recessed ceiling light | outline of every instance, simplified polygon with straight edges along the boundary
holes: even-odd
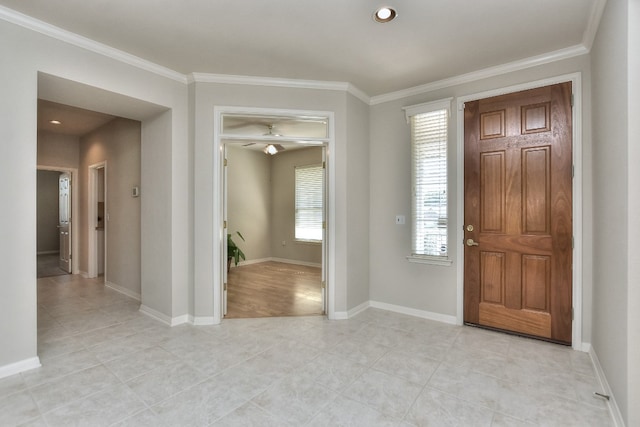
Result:
[[[56,125],[60,125],[61,123],[61,121],[57,120],[50,120],[49,123]]]
[[[393,8],[384,6],[376,10],[372,18],[377,22],[381,23],[385,23],[390,21],[394,19],[397,15],[396,11]]]
[[[264,151],[266,154],[275,155],[278,151],[278,150],[274,145],[270,144],[265,147]]]

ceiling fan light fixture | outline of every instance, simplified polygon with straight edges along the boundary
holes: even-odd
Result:
[[[393,8],[386,6],[378,8],[374,13],[372,18],[379,23],[384,23],[392,21],[397,15],[396,11]]]
[[[279,152],[278,151],[277,147],[276,147],[272,144],[270,144],[265,147],[264,152],[267,154],[274,155]]]

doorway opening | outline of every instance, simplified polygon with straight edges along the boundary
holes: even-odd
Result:
[[[106,256],[108,213],[106,202],[107,200],[107,187],[106,182],[107,166],[107,162],[103,161],[89,166],[88,205],[88,216],[89,220],[87,224],[88,248],[88,278],[102,277],[106,277],[107,260]]]
[[[72,195],[78,170],[72,169],[37,166],[37,278],[71,274],[77,271],[77,257],[73,258],[73,249],[77,247],[77,233],[76,222],[72,219],[77,209],[76,197]]]
[[[221,272],[221,313],[226,318],[249,317],[265,317],[328,314],[329,235],[327,226],[329,185],[327,154],[332,133],[330,114],[311,114],[307,112],[233,111],[226,109],[219,117],[220,124],[218,138],[221,150],[223,239],[220,262]]]

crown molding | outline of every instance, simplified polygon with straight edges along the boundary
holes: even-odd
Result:
[[[605,8],[607,0],[597,0],[594,4],[592,8],[587,27],[584,32],[583,37],[582,43],[586,48],[589,52],[591,50]]]
[[[436,90],[471,82],[533,67],[578,56],[586,54],[589,52],[584,45],[576,45],[570,47],[512,62],[448,78],[418,86],[389,93],[371,97],[370,105],[374,105],[401,99],[408,97],[425,93]]]
[[[34,31],[53,38],[90,51],[113,59],[118,61],[182,83],[187,83],[187,77],[183,74],[117,49],[44,22],[0,5],[0,19]]]
[[[208,83],[229,84],[293,88],[324,90],[339,91],[347,92],[369,105],[370,98],[367,94],[352,84],[347,82],[327,81],[310,80],[279,78],[255,76],[202,73],[194,73],[189,74],[187,79],[189,83]]]

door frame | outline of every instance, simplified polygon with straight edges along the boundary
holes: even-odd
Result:
[[[107,235],[108,221],[106,217],[108,212],[106,194],[107,196],[107,160],[88,165],[88,202],[86,231],[88,239],[88,251],[87,278],[94,278],[98,276],[98,241],[95,223],[91,218],[96,218],[97,214],[98,184],[98,169],[104,169],[104,190],[105,202],[104,237],[104,275],[105,283],[107,280]]]
[[[574,170],[572,189],[573,204],[572,208],[574,245],[573,251],[572,280],[572,306],[573,310],[572,333],[572,348],[581,351],[588,351],[588,344],[584,344],[582,340],[582,326],[583,314],[582,310],[583,244],[582,228],[583,200],[582,129],[582,74],[578,72],[525,83],[457,97],[457,210],[456,236],[457,248],[456,255],[458,260],[456,272],[457,280],[457,313],[456,318],[457,324],[463,325],[464,313],[464,247],[461,243],[464,238],[463,226],[464,222],[464,103],[471,101],[567,82],[572,82],[573,103],[572,112],[572,159]]]
[[[221,133],[222,115],[227,114],[237,114],[292,117],[317,116],[328,117],[328,142],[325,146],[326,150],[327,195],[325,211],[328,217],[326,226],[327,241],[326,250],[323,256],[323,261],[326,266],[326,303],[327,307],[326,316],[330,319],[336,319],[335,302],[335,265],[336,253],[335,244],[336,240],[335,207],[336,182],[335,177],[335,161],[333,157],[335,152],[335,120],[334,113],[329,111],[245,107],[223,106],[214,106],[213,174],[214,180],[213,187],[214,191],[213,198],[213,271],[213,324],[219,324],[223,317],[223,282],[226,271],[226,261],[224,257],[226,245],[224,224],[225,216],[223,199],[225,190],[224,169],[224,144],[221,139]]]
[[[37,165],[36,168],[38,170],[70,173],[71,177],[71,258],[71,270],[72,274],[79,274],[79,258],[78,254],[79,242],[79,222],[77,218],[78,208],[78,168],[68,168],[55,166]]]

